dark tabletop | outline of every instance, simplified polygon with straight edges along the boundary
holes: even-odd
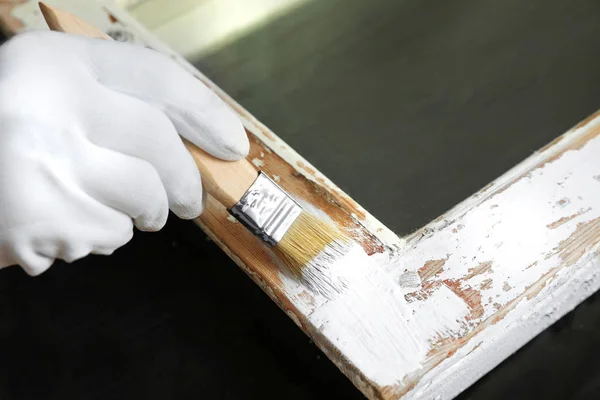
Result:
[[[480,188],[600,107],[600,2],[593,0],[437,0],[324,0],[311,2],[212,55],[195,61],[198,67],[365,207],[400,235],[419,228]],[[31,279],[16,267],[0,271],[0,399],[359,399],[363,397],[280,310],[192,223],[171,218],[163,232],[136,235],[131,243],[111,257],[90,257],[70,265],[59,263],[38,278]],[[600,301],[597,294],[535,339],[460,396],[464,399],[588,399],[600,396]]]

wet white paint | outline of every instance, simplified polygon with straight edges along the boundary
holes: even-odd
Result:
[[[407,374],[419,368],[428,346],[418,334],[419,329],[413,317],[413,313],[404,300],[401,288],[392,282],[387,274],[377,266],[377,257],[368,257],[360,246],[354,245],[347,255],[330,266],[332,275],[344,280],[348,289],[329,301],[315,292],[306,296],[306,288],[282,274],[281,278],[286,290],[296,301],[300,309],[314,326],[369,379],[381,386],[402,385],[401,379]]]

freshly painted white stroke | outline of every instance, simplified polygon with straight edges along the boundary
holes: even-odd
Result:
[[[317,293],[307,293],[307,288],[282,273],[281,278],[286,292],[308,319],[348,361],[360,370],[365,377],[380,386],[403,385],[402,378],[420,368],[420,362],[424,360],[428,344],[419,334],[419,326],[413,317],[412,311],[407,305],[402,293],[402,289],[391,281],[389,276],[377,265],[386,260],[379,260],[383,255],[368,257],[360,246],[354,245],[347,255],[329,267],[334,279],[346,281],[346,291],[331,299],[327,299]]]

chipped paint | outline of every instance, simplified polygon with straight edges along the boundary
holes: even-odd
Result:
[[[489,338],[515,330],[508,324],[522,312],[528,311],[533,303],[550,304],[558,299],[548,296],[570,277],[569,268],[589,264],[591,256],[597,261],[600,247],[600,185],[592,185],[590,180],[597,174],[597,156],[600,152],[600,124],[598,120],[590,120],[588,124],[574,130],[539,154],[499,179],[496,184],[476,199],[471,198],[411,237],[411,247],[400,255],[404,272],[408,269],[427,276],[428,280],[421,289],[407,295],[411,306],[429,302],[436,292],[451,290],[469,311],[463,322],[469,327],[467,333],[459,338],[441,335],[437,347],[429,353],[432,371],[416,378],[419,382],[406,398],[417,398],[424,393],[440,393],[438,385],[435,392],[423,390],[422,383],[439,373],[443,374],[452,369],[450,359],[460,359],[463,347],[467,347],[470,339],[484,333]],[[479,372],[492,368],[494,364],[487,364],[483,355],[477,362]],[[511,343],[525,343],[525,338],[514,334]],[[548,324],[548,319],[541,315],[537,326]],[[485,349],[493,348],[493,340],[484,340]],[[422,259],[430,260],[425,269]],[[560,316],[553,313],[550,321]],[[564,307],[562,302],[553,309]],[[420,316],[417,312],[414,317],[420,321]],[[469,356],[478,353],[468,351]],[[457,393],[455,386],[450,392]],[[449,383],[453,377],[446,376]],[[441,268],[439,260],[444,260]]]
[[[589,253],[590,249],[596,248],[600,240],[600,216],[594,219],[586,222],[581,222],[576,225],[576,228],[570,236],[559,243],[558,246],[553,249],[553,253],[558,255],[561,259],[565,267],[575,264],[580,258]]]
[[[262,160],[258,158],[253,158],[251,161],[254,166],[260,169],[261,168],[265,165],[265,162]]]
[[[427,301],[416,301],[409,304],[416,316],[418,316],[419,327],[422,336],[432,343],[439,341],[443,338],[453,337],[454,338],[459,337],[465,333],[467,329],[465,321],[470,311],[467,305],[464,301],[445,285],[442,286],[428,297]]]
[[[547,225],[548,229],[555,229],[564,224],[570,221],[575,218],[579,217],[579,216],[592,209],[588,208],[587,210],[580,210],[580,211],[576,213],[566,217],[562,217],[559,219]]]
[[[442,259],[431,260],[427,261],[418,271],[418,274],[422,281],[426,281],[433,276],[438,275],[443,271],[443,267],[448,258],[440,258]]]

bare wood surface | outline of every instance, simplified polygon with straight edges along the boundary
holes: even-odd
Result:
[[[227,208],[234,206],[242,197],[257,177],[257,171],[247,160],[243,160],[232,162],[225,161],[215,158],[196,146],[186,141],[185,142],[186,146],[192,155],[202,176],[203,187],[207,190],[209,194],[217,200]]]
[[[62,32],[66,32],[77,35],[93,38],[112,40],[112,38],[104,32],[98,29],[84,20],[77,18],[73,15],[63,10],[52,7],[40,1],[39,6],[41,11],[50,29],[54,31]]]

